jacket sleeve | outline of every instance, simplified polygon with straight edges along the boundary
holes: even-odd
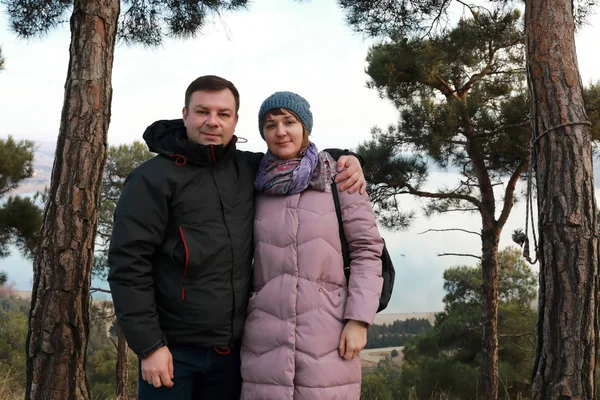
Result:
[[[364,159],[358,154],[346,149],[329,148],[324,150],[326,152],[330,154],[334,160],[338,161],[340,157],[345,155],[354,156],[359,160],[361,167],[364,167]]]
[[[351,271],[348,286],[348,296],[344,318],[365,322],[370,326],[373,322],[378,308],[383,282],[381,256],[384,244],[379,232],[368,194],[361,195],[357,192],[350,194],[346,191],[339,193],[344,229],[349,249]]]
[[[264,153],[256,152],[244,151],[240,151],[245,154],[249,166],[254,172],[258,171],[259,166],[262,159],[265,154]]]
[[[127,179],[114,214],[114,225],[108,255],[110,269],[108,277],[117,319],[132,350],[142,359],[167,343],[160,326],[155,299],[152,260],[163,240],[168,220],[169,194],[166,183],[155,183],[151,180],[157,174],[145,174],[138,168]]]

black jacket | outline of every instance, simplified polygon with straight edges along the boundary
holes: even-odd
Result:
[[[241,337],[250,283],[253,247],[254,193],[253,182],[262,154],[239,151],[235,148],[235,136],[228,146],[205,146],[188,141],[182,120],[156,122],[146,130],[144,137],[151,151],[159,154],[133,171],[127,180],[116,209],[113,232],[109,252],[109,281],[118,321],[131,347],[142,358],[166,343],[191,345],[200,347],[235,346]]]
[[[108,278],[118,321],[131,348],[142,358],[168,343],[189,345],[199,347],[236,346],[241,338],[251,281],[253,246],[254,200],[254,178],[263,154],[236,150],[236,137],[226,146],[205,146],[189,141],[182,120],[157,121],[146,130],[144,137],[151,151],[159,154],[133,171],[127,179],[116,209],[108,259],[110,267]],[[351,152],[327,149],[334,158]]]

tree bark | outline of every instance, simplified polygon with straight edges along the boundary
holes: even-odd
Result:
[[[525,20],[527,43],[527,64],[534,137],[539,137],[534,144],[534,163],[536,175],[540,240],[540,284],[538,322],[538,343],[533,378],[533,399],[542,400],[565,399],[594,399],[598,305],[598,257],[597,212],[594,194],[591,133],[584,107],[582,84],[578,69],[574,37],[574,20],[571,0],[527,0],[526,5]]]
[[[117,355],[116,372],[117,394],[117,399],[122,400],[129,399],[130,394],[129,381],[129,350],[125,336],[121,328],[117,324]]]
[[[498,330],[498,253],[499,231],[496,235],[496,230],[490,227],[486,229],[485,226],[492,224],[484,222],[484,228],[482,232],[482,269],[483,277],[482,281],[484,300],[484,307],[482,315],[482,363],[481,367],[482,379],[482,398],[488,400],[494,400],[498,398],[498,340],[497,336]]]
[[[119,12],[119,0],[75,0],[70,23],[71,29],[70,56],[61,121],[49,196],[45,211],[40,243],[34,260],[34,278],[27,345],[27,399],[90,399],[90,392],[85,373],[86,352],[89,330],[89,300],[90,278],[97,222],[96,214],[99,205],[102,173],[105,160],[112,93],[111,80],[116,31]]]

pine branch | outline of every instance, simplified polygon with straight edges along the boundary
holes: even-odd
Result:
[[[523,44],[524,38],[525,37],[520,37],[520,38],[515,40],[511,42],[505,43],[504,45],[500,45],[496,47],[496,51],[499,50],[509,49],[520,44]],[[525,70],[525,68],[522,69]]]
[[[463,97],[472,87],[486,76],[487,76],[492,69],[495,59],[495,50],[492,45],[491,40],[489,43],[488,58],[486,66],[481,69],[481,71],[474,73],[459,91],[459,97]]]
[[[513,206],[514,202],[514,193],[516,188],[516,184],[520,178],[522,174],[526,171],[529,164],[528,161],[523,161],[517,168],[513,173],[508,182],[505,192],[503,209],[497,223],[497,228],[502,228],[506,222],[509,216]]]
[[[438,257],[447,256],[451,256],[470,257],[475,258],[481,260],[482,260],[482,257],[471,254],[465,253],[438,253],[437,255]]]
[[[105,314],[99,315],[93,318],[93,321],[106,320],[110,320],[115,318],[116,314],[115,313],[111,313],[109,314]]]
[[[495,136],[499,133],[503,132],[509,129],[513,129],[525,127],[530,126],[531,122],[529,121],[525,121],[520,123],[514,124],[507,124],[500,126],[496,129],[488,133],[476,134],[474,136],[475,139],[482,138],[494,137]]]
[[[420,235],[430,232],[440,232],[455,231],[459,231],[467,233],[472,234],[479,236],[481,236],[481,234],[477,232],[458,228],[451,228],[447,229],[429,229],[420,233],[417,234]]]
[[[458,99],[456,92],[445,80],[438,76],[434,76],[434,82],[430,86],[434,88],[440,90],[440,91],[447,99],[454,98]],[[439,83],[436,86],[435,82]]]
[[[528,349],[524,348],[516,343],[513,343],[515,342],[509,340],[510,343],[517,348],[523,351],[535,354],[536,351],[534,347],[534,349]],[[531,358],[530,359],[531,361]]]
[[[455,209],[448,209],[444,210],[444,213],[451,212],[476,212],[480,211],[479,208],[459,208]]]
[[[524,68],[515,68],[517,69],[512,69],[504,70],[498,69],[487,73],[488,76],[497,75],[511,75],[519,73],[523,73],[524,74],[526,72]]]
[[[478,15],[478,13],[474,10],[479,9],[486,11],[491,17],[492,13],[488,8],[487,8],[483,6],[477,6],[469,4],[461,0],[456,0],[458,3],[469,9],[474,19],[479,22]]]
[[[469,188],[478,188],[480,184],[476,183],[472,183],[473,179],[469,177],[467,180],[468,181],[460,181],[461,185]]]
[[[447,7],[451,0],[444,0],[441,6],[440,6],[438,14],[436,15],[431,24],[428,31],[419,39],[422,40],[429,36],[434,28],[435,27],[436,27],[438,22],[445,13]]]
[[[90,293],[100,292],[105,293],[111,294],[111,291],[109,290],[98,288],[92,288],[94,287],[90,288]]]
[[[406,183],[404,183],[404,187],[408,190],[408,193],[416,196],[428,198],[441,199],[451,199],[464,200],[469,202],[473,204],[478,208],[482,207],[482,203],[476,198],[471,196],[453,193],[435,193],[417,190],[417,189]]]
[[[108,242],[110,239],[112,235],[112,232],[108,233],[105,233],[98,229],[97,234],[103,242]]]
[[[527,332],[523,333],[518,333],[506,334],[502,334],[498,333],[498,337],[502,337],[511,338],[511,337],[515,338],[520,337],[530,336],[534,333],[530,332]]]

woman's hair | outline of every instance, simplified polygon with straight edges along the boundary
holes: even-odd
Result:
[[[304,149],[308,146],[309,142],[309,136],[310,132],[308,132],[302,121],[296,113],[290,110],[282,108],[276,108],[270,110],[266,112],[261,123],[263,127],[269,119],[270,116],[276,116],[290,114],[299,122],[300,122],[303,128],[303,138],[301,148]]]

